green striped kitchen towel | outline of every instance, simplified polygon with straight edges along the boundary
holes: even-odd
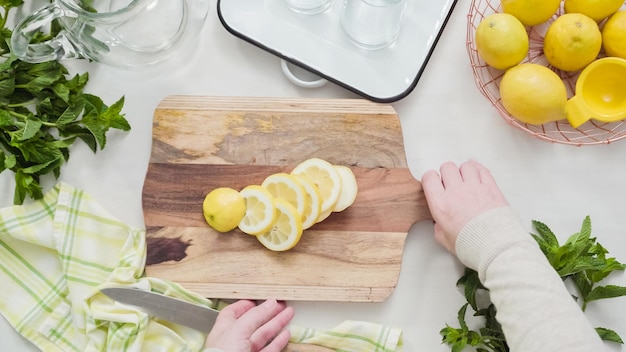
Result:
[[[295,326],[290,326],[290,331],[292,335],[290,341],[296,343],[301,343],[319,345],[340,352],[358,352],[362,351],[377,352],[398,352],[402,351],[403,342],[402,339],[402,330],[398,328],[394,328],[368,322],[347,320],[329,331],[321,331]]]
[[[94,351],[201,351],[207,335],[193,329],[151,317],[136,309],[114,301],[98,292],[101,288],[111,286],[128,286],[161,293],[202,305],[221,308],[224,302],[204,298],[172,282],[144,276],[146,253],[145,231],[127,226],[115,219],[86,193],[65,183],[59,183],[39,201],[0,209],[0,313],[21,334],[45,352]],[[340,351],[401,351],[401,331],[370,323],[347,321],[327,333],[291,326],[292,341],[316,344]]]

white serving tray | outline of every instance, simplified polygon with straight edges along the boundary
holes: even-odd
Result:
[[[415,87],[457,0],[409,0],[399,36],[393,46],[377,51],[369,51],[357,48],[348,38],[341,28],[339,20],[343,0],[335,0],[329,10],[321,14],[311,15],[296,14],[287,8],[283,0],[219,0],[217,5],[219,18],[224,27],[232,34],[246,41],[346,88],[371,100],[379,102],[393,102],[406,97]]]

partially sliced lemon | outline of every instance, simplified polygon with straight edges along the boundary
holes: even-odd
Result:
[[[257,236],[258,241],[271,251],[285,251],[291,249],[299,242],[303,232],[302,223],[302,219],[295,208],[290,203],[283,199],[277,198],[273,201],[278,212],[278,216],[277,220],[269,230]]]
[[[344,210],[353,204],[356,198],[358,190],[356,179],[354,174],[350,168],[342,165],[333,165],[340,175],[341,181],[341,192],[338,200],[334,207],[333,212],[340,212]]]
[[[278,212],[276,209],[274,198],[270,192],[265,188],[259,185],[249,185],[240,191],[241,196],[245,199],[246,207],[245,214],[238,226],[241,231],[247,234],[256,236],[269,231],[277,220]]]
[[[321,210],[321,203],[322,199],[319,190],[315,184],[310,181],[306,178],[300,175],[292,175],[300,181],[306,192],[305,201],[305,207],[303,215],[302,224],[304,230],[309,228],[316,223]]]
[[[285,173],[276,173],[269,176],[262,182],[261,186],[265,187],[270,192],[274,198],[280,198],[285,200],[295,207],[298,213],[302,217],[305,211],[306,203],[306,191],[304,187],[295,176]]]
[[[341,178],[339,174],[332,164],[324,160],[317,158],[310,158],[297,165],[292,171],[291,174],[300,175],[306,178],[317,186],[322,197],[321,212],[323,213],[333,210],[341,192]]]

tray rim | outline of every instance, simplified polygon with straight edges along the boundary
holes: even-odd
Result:
[[[227,22],[222,10],[222,0],[218,0],[217,5],[217,11],[218,17],[223,27],[232,35],[286,61],[312,73],[372,101],[382,103],[390,103],[398,101],[406,97],[414,90],[426,67],[433,53],[458,1],[459,0],[449,0],[449,8],[446,13],[442,18],[441,24],[433,36],[433,41],[426,53],[415,76],[405,90],[393,95],[385,97],[375,96],[361,89],[322,72],[317,68],[307,65],[297,58],[284,54],[277,48],[273,48],[266,44],[249,36],[244,33],[238,31]]]

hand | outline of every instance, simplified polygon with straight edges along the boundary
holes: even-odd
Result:
[[[457,237],[464,226],[475,217],[486,211],[497,207],[508,206],[508,203],[502,194],[489,170],[477,162],[472,160],[458,167],[452,162],[444,163],[440,169],[441,176],[434,170],[427,171],[422,178],[422,184],[428,205],[434,220],[434,232],[436,240],[452,253],[455,253],[455,245]]]
[[[219,348],[226,352],[255,352],[259,351],[268,352],[280,352],[288,343],[290,336],[290,332],[284,329],[294,316],[294,311],[292,307],[287,307],[284,303],[273,300],[268,300],[258,306],[250,300],[240,300],[222,309],[213,328],[207,338],[206,347]]]

